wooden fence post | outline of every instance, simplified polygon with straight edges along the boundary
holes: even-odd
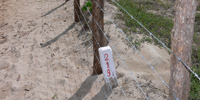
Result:
[[[92,35],[93,43],[94,54],[93,69],[93,74],[101,74],[102,72],[101,66],[100,66],[99,62],[100,58],[99,60],[99,56],[98,49],[100,44],[101,47],[108,45],[106,43],[106,38],[104,37],[104,33],[100,30],[102,29],[103,31],[104,29],[104,14],[98,6],[99,5],[103,10],[104,8],[104,0],[92,0],[92,24],[93,28],[92,26],[93,37]],[[100,25],[101,29],[99,28]],[[97,24],[98,22],[99,26]],[[96,57],[97,55],[98,59]],[[99,42],[99,45],[98,44]]]
[[[174,25],[171,36],[172,40],[172,47],[173,53],[174,53],[179,57],[190,67],[191,65],[191,60],[192,48],[193,38],[194,24],[196,11],[197,3],[198,5],[197,0],[176,0],[176,4],[175,11],[176,9],[175,16]],[[179,100],[187,100],[189,99],[190,83],[190,71],[176,58],[174,54],[171,54],[171,65],[170,72],[171,70],[170,88],[172,89]],[[168,99],[169,100],[176,100],[174,96],[172,91],[171,90]]]
[[[79,20],[78,16],[80,16],[80,8],[79,10],[80,4],[80,0],[74,0],[74,14],[75,22],[79,22]],[[77,12],[77,13],[76,14],[76,12]]]

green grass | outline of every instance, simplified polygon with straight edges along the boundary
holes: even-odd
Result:
[[[200,6],[197,6],[197,11],[200,11]]]
[[[193,75],[195,74],[191,74],[191,83],[190,96],[190,100],[200,100],[200,81]],[[198,65],[195,66],[195,64],[192,68],[192,70],[198,74],[199,76],[200,74],[200,66]],[[199,62],[200,60],[199,61],[200,55],[200,47],[198,50],[198,54],[197,54],[199,58],[198,59]]]
[[[151,0],[141,0],[137,2],[134,2],[134,4],[140,7],[145,10],[157,10],[157,11],[161,10],[161,9],[166,11],[168,8],[169,10],[172,5],[171,3],[167,2],[166,4],[163,2],[159,0],[153,0],[155,1]]]
[[[193,38],[195,46],[194,44],[193,46],[192,61],[192,70],[198,74],[200,77],[200,14],[196,14],[195,22],[196,22],[195,26],[194,27],[194,34]],[[200,82],[192,73],[191,78],[191,85],[190,96],[190,100],[200,100]],[[200,5],[199,4],[197,8],[199,7],[200,9]]]
[[[173,23],[171,19],[170,18],[166,18],[160,15],[154,15],[156,14],[146,12],[144,8],[146,6],[140,5],[142,6],[135,5],[138,4],[134,2],[129,0],[120,0],[119,3],[121,5],[132,15],[138,20],[149,30],[157,37],[166,44],[170,47],[171,39],[168,37],[172,36],[170,34],[173,27]],[[123,18],[125,22],[126,25],[130,31],[135,32],[136,32],[136,28],[140,28],[141,30],[141,32],[138,32],[143,34],[149,35],[149,33],[148,33],[137,23],[121,9],[120,8],[118,9],[124,13],[124,15],[120,17]],[[145,3],[152,5],[153,5],[153,2],[149,2],[151,1]],[[158,41],[153,41],[157,44],[159,44]],[[116,16],[119,18],[120,15],[118,15]],[[124,31],[128,31],[126,28]]]

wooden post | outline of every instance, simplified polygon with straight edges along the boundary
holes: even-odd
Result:
[[[93,34],[92,39],[93,37],[93,43],[94,55],[93,70],[93,74],[96,74],[96,70],[98,75],[99,74],[103,73],[102,72],[102,70],[100,65],[99,62],[100,58],[99,60],[99,55],[98,50],[99,46],[98,43],[99,43],[101,47],[105,46],[107,45],[106,40],[105,36],[104,38],[104,33],[102,33],[101,28],[103,31],[104,29],[104,14],[101,10],[96,3],[96,1],[103,10],[104,8],[104,0],[92,0],[92,24],[93,28],[92,30]],[[98,60],[96,57],[97,54]],[[100,25],[101,29],[99,28]],[[99,26],[97,24],[98,22]]]
[[[74,18],[75,18],[75,22],[79,22],[79,19],[78,16],[80,16],[80,10],[79,7],[80,7],[80,0],[74,0]],[[76,12],[77,11],[77,13]],[[77,15],[78,14],[78,15]]]
[[[175,14],[174,25],[171,36],[172,40],[172,49],[174,52],[174,54],[171,54],[171,65],[170,72],[171,70],[170,88],[172,89],[179,100],[187,100],[189,99],[190,83],[190,71],[173,55],[175,54],[179,57],[189,66],[191,66],[191,56],[192,52],[193,34],[194,25],[196,9],[198,2],[197,4],[197,0],[176,0],[176,5],[175,10],[176,10]],[[172,92],[170,90],[170,93],[168,99],[169,100],[176,100]]]

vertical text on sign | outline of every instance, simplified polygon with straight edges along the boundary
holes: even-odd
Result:
[[[104,78],[106,81],[107,84],[109,82],[109,78],[116,78],[116,73],[114,63],[112,51],[112,49],[108,46],[104,47],[99,48],[99,52],[101,65],[103,71],[104,77]]]
[[[107,66],[107,76],[110,77],[111,71],[110,73],[109,63],[108,59],[109,61],[108,56],[108,54],[107,53],[105,54],[104,55]]]

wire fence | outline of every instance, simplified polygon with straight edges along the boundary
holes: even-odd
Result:
[[[107,16],[114,26],[118,29],[120,33],[132,47],[140,56],[149,67],[156,74],[163,84],[164,85],[171,91],[176,99],[177,100],[179,100],[174,92],[174,89],[169,87],[169,85],[164,80],[160,74],[156,71],[155,67],[151,65],[145,57],[136,47],[126,35],[123,30],[118,27],[118,26],[106,12],[96,1],[94,1],[100,10]],[[100,26],[100,25],[96,20],[94,17],[94,22],[92,23],[96,23],[96,24],[103,34],[107,41],[120,61],[123,65],[122,68],[126,70],[134,81],[139,89],[140,89],[141,94],[143,94],[144,98],[148,100],[149,100],[149,98],[147,94],[144,90],[141,85],[138,81],[136,77],[130,70],[130,69],[122,58],[122,55],[118,52],[116,48],[109,39],[105,32],[104,31]],[[199,76],[193,71],[191,69],[184,61],[180,58],[169,48],[160,40],[143,25],[116,1],[114,0],[111,1],[113,2],[123,10],[135,21],[143,28],[148,32],[151,37],[155,39],[160,43],[161,43],[164,48],[165,48],[176,57],[179,61],[183,63],[184,66],[200,80]],[[90,31],[93,35],[92,30],[92,29],[87,20],[87,18],[84,14],[81,8],[81,6],[78,6],[79,9],[78,10],[80,11],[81,15],[79,15],[77,10],[75,9],[74,8],[74,13],[76,13],[80,22],[80,26],[81,26],[85,35],[89,34],[84,27],[84,22],[83,24],[84,21],[89,29],[89,33]],[[80,69],[75,69],[77,70],[73,70],[73,74],[77,74],[78,72],[78,78],[74,76],[75,77],[71,77],[72,80],[73,78],[74,84],[75,85],[70,84],[66,84],[63,86],[68,85],[67,88],[68,86],[72,95],[73,92],[71,91],[75,91],[71,88],[74,86],[76,86],[76,90],[78,91],[79,87],[83,81],[81,75],[83,74]],[[122,93],[126,100],[128,100],[127,94],[126,93],[123,88],[123,86],[117,78],[115,78],[118,85]],[[108,84],[109,88],[109,93],[110,91],[115,100],[117,100],[116,94],[115,91],[119,92],[118,91],[112,87],[111,83]],[[90,45],[94,44],[91,42],[95,42],[97,43],[99,48],[101,47],[95,36],[95,41],[91,41],[89,35],[88,37],[87,35],[86,40],[88,40]],[[76,51],[81,43],[75,42],[73,42],[75,45],[73,45],[72,50],[73,51]],[[99,77],[100,77],[97,73],[96,68],[95,70],[96,76],[101,87],[104,87],[103,84],[103,83]],[[55,81],[54,85],[55,91],[56,92],[58,92],[59,89],[57,87],[57,79],[56,75],[53,76]],[[59,13],[53,13],[53,18],[49,11],[47,13],[42,15],[43,17],[48,15],[49,13],[51,18],[52,19],[56,19],[55,16]],[[76,52],[74,52],[73,56],[74,58],[72,59],[84,58],[83,54],[81,52],[79,57],[76,57]],[[106,99],[109,99],[109,95],[107,95],[107,90],[104,88],[103,88],[103,92]],[[86,47],[85,52],[86,50],[85,54],[88,59],[89,53]],[[89,65],[91,65],[94,63],[90,62],[91,63],[86,66],[88,71],[90,71],[90,69]],[[98,59],[98,63],[100,64],[100,61],[97,55],[93,52],[94,56]],[[96,90],[97,94],[100,89],[97,84]],[[54,22],[52,21],[51,21],[49,27],[53,26]],[[91,11],[87,9],[87,10],[89,13],[91,17],[92,15]],[[84,72],[84,76],[88,76],[91,74],[85,73]],[[75,28],[80,31],[76,26],[79,23],[75,23]],[[51,4],[50,6],[48,3],[48,7],[52,9],[53,8]],[[69,97],[68,95],[64,94],[63,93],[63,97]],[[50,88],[48,81],[47,83],[47,88]],[[58,23],[55,23],[56,27],[59,27]],[[92,99],[92,92],[90,90],[91,98],[89,99]],[[77,1],[75,0],[74,4],[75,3],[78,5],[79,5]],[[47,80],[50,80],[48,74],[47,76]],[[55,35],[57,31],[60,31],[58,30],[54,30]],[[85,66],[86,65],[81,63],[81,66]],[[48,70],[47,68],[47,74],[50,73]],[[63,73],[64,73],[62,69],[62,76],[64,76]],[[68,46],[68,51],[71,51],[70,49]],[[64,3],[59,6],[65,5],[65,3]],[[71,96],[70,100],[73,99]],[[53,0],[52,0],[52,2],[56,2]],[[65,87],[64,89],[66,91],[67,91]],[[77,48],[76,48],[75,44],[76,45],[77,45]],[[70,81],[70,78],[67,80]],[[57,5],[59,5],[57,1]],[[96,66],[95,64],[93,67]],[[83,19],[81,18],[82,16],[83,18]],[[42,23],[44,23],[43,20]],[[46,47],[45,44],[44,47]],[[60,28],[55,28],[58,29]],[[83,33],[78,33],[81,34]],[[69,42],[71,41],[66,41]]]
[[[143,25],[142,26],[142,22],[141,24],[137,19],[134,18],[136,17],[134,17],[125,9],[118,3],[114,0],[112,0],[113,2],[121,8],[134,20],[143,28],[149,33],[149,35],[156,39],[158,42],[162,44],[164,48],[165,48],[176,57],[179,61],[183,63],[186,68],[196,76],[194,77],[197,77],[200,81],[200,76],[199,78],[198,74],[191,70],[191,68],[182,60],[180,59],[182,58],[178,57],[173,51],[175,50],[172,50],[169,48],[161,41],[152,33]]]
[[[152,65],[150,65],[150,64],[146,59],[136,47],[134,44],[133,46],[133,44],[127,37],[123,31],[112,21],[110,17],[109,16],[110,21],[118,28],[119,28],[120,32],[130,44],[133,48],[133,49],[137,51],[138,53],[144,60],[148,65],[156,74],[160,79],[165,86],[170,90],[173,91],[170,87],[169,86],[158,73]],[[101,10],[103,12],[104,12],[105,15],[107,15],[103,9],[97,4],[98,3],[94,1],[98,6]],[[175,96],[176,100],[179,100],[174,93],[174,91],[173,94]],[[107,40],[109,41],[108,38]]]
[[[80,6],[78,6],[79,7],[79,9],[83,17],[84,17],[84,19],[87,24],[89,28],[92,33],[92,31],[88,23],[87,23],[87,21],[82,11]],[[118,85],[120,86],[121,90],[126,98],[127,100],[127,97],[126,94],[124,93],[124,90],[121,88],[121,86],[118,81],[117,81]],[[100,45],[99,45],[99,42],[97,41],[96,36],[95,39],[100,49]],[[100,64],[100,61],[99,58],[97,57],[97,55],[95,55],[98,60],[98,63]],[[110,83],[109,83],[109,87],[110,87],[111,91],[113,91],[110,85]],[[79,4],[76,1],[77,5]],[[117,79],[116,79],[117,80]],[[112,92],[113,93],[113,92]],[[113,94],[114,95],[114,94]],[[114,96],[115,97],[115,96]],[[115,99],[116,99],[116,98]]]

